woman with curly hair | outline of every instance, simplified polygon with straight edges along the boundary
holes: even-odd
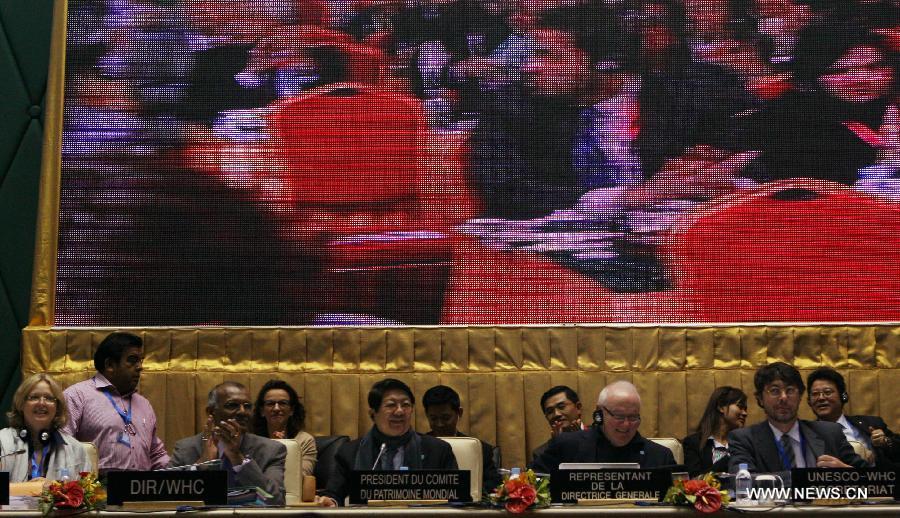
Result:
[[[262,386],[255,403],[251,425],[253,433],[272,439],[285,439],[292,438],[299,443],[301,454],[301,476],[312,475],[317,461],[317,451],[314,437],[303,430],[305,418],[305,409],[301,402],[295,389],[283,380],[270,380]]]

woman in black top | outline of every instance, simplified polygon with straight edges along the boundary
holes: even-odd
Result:
[[[747,395],[739,389],[727,385],[716,389],[711,395],[703,415],[695,431],[683,439],[684,463],[691,475],[694,476],[712,471],[719,472],[727,471],[728,465],[728,432],[744,426],[747,415]]]
[[[796,88],[748,118],[746,147],[763,153],[743,174],[760,182],[799,177],[823,179],[850,185],[858,180],[862,169],[882,163],[897,150],[897,143],[885,135],[886,114],[890,106],[895,72],[893,58],[880,37],[866,27],[848,23],[834,23],[810,26],[799,35],[793,73]]]

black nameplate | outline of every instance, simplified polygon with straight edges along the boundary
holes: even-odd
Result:
[[[349,498],[351,504],[364,504],[369,500],[432,500],[471,501],[470,470],[406,470],[404,471],[352,471],[349,480]]]
[[[799,468],[791,470],[792,495],[794,500],[892,498],[900,501],[900,491],[898,491],[898,472],[894,470],[878,468],[844,469],[837,468]]]
[[[227,505],[227,472],[219,470],[209,470],[206,471],[108,471],[107,482],[108,503],[112,505],[120,505],[124,502],[168,501],[202,501],[208,505]]]
[[[10,481],[9,472],[4,471],[0,471],[0,505],[9,505],[9,485]]]
[[[556,471],[551,474],[550,483],[551,501],[555,503],[575,503],[579,500],[625,499],[629,500],[654,499],[661,501],[671,484],[671,470],[661,469],[574,469]]]

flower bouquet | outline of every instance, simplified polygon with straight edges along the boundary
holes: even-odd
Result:
[[[676,505],[692,506],[700,513],[707,514],[716,512],[722,507],[723,503],[728,503],[729,499],[727,492],[720,489],[720,483],[711,472],[700,479],[683,481],[676,480],[673,486],[669,488],[664,498],[664,502]]]
[[[504,477],[503,483],[496,488],[489,498],[494,505],[505,507],[507,511],[517,514],[523,513],[527,509],[534,507],[544,507],[550,505],[549,478],[538,478],[531,469],[512,477],[508,475]]]
[[[57,510],[94,510],[102,500],[102,490],[101,485],[97,480],[96,473],[82,472],[78,480],[66,481],[52,481],[47,488],[42,491],[39,502],[39,508],[43,515],[47,516]]]

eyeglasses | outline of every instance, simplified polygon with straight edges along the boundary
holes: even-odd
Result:
[[[36,403],[41,401],[47,404],[55,404],[59,401],[55,396],[41,395],[29,395],[25,398],[27,402]]]
[[[394,401],[396,400],[388,400],[383,402],[381,408],[392,412],[396,411],[398,408],[404,411],[408,411],[412,409],[413,405],[410,400]]]
[[[619,415],[614,413],[604,406],[602,409],[614,420],[621,423],[627,422],[633,424],[640,423],[642,419],[640,415],[629,415],[627,416],[623,415]]]
[[[248,402],[238,403],[240,402],[228,402],[223,405],[223,409],[233,412],[242,409],[247,411],[251,411],[253,406],[252,403]]]
[[[792,397],[796,396],[800,394],[800,390],[796,387],[792,386],[789,386],[785,388],[775,387],[771,387],[764,390],[770,397],[777,398],[783,394],[788,397]]]
[[[263,404],[266,408],[274,408],[275,406],[279,406],[283,408],[292,406],[289,400],[265,400]]]
[[[820,397],[830,398],[832,396],[837,392],[832,389],[822,389],[824,390],[810,392],[809,395],[810,399],[816,399]]]

